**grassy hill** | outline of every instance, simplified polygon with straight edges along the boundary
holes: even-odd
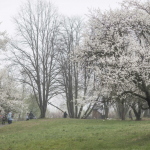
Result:
[[[88,120],[66,119],[36,119],[38,120],[23,121],[17,122],[0,128],[0,150],[150,150],[150,121],[123,121],[109,120],[105,121],[101,120]]]

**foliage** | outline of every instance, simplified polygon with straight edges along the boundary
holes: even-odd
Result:
[[[150,15],[147,9],[150,5],[148,2],[142,3],[132,0],[127,1],[123,1],[121,9],[114,10],[110,10],[103,12],[98,9],[93,10],[89,15],[89,19],[86,24],[84,34],[83,33],[84,39],[82,45],[77,48],[76,52],[77,56],[74,57],[74,61],[79,61],[81,65],[86,62],[86,68],[93,68],[95,73],[97,84],[96,90],[101,92],[102,95],[110,95],[112,89],[112,85],[116,84],[116,96],[120,95],[126,97],[126,94],[130,94],[146,100],[150,108],[150,92],[149,88],[150,82],[150,77],[149,73],[150,67],[149,63],[150,57],[150,44],[149,37]]]
[[[22,96],[20,90],[21,90],[18,85],[15,81],[13,77],[9,71],[10,70],[5,69],[1,69],[0,74],[0,110],[2,110],[6,112],[7,114],[9,110],[10,111],[13,111],[14,113],[18,113],[22,111],[23,111],[23,109],[27,110],[26,106],[22,100]]]

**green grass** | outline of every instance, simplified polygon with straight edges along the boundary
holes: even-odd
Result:
[[[36,119],[38,120],[23,121],[17,122],[7,126],[0,128],[0,150],[150,150],[150,121],[122,121],[110,120],[106,121],[100,120],[88,120],[66,119]]]

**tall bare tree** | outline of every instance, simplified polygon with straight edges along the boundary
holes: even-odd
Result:
[[[62,90],[65,94],[66,102],[67,107],[69,116],[72,118],[86,118],[92,111],[93,104],[88,103],[88,107],[86,107],[86,111],[83,107],[87,104],[81,102],[86,101],[87,92],[88,93],[89,92],[87,89],[89,80],[90,80],[93,74],[92,75],[92,70],[86,68],[84,64],[81,65],[71,59],[71,55],[75,57],[74,50],[79,46],[82,39],[83,22],[81,18],[77,17],[74,17],[70,18],[64,17],[62,21],[61,41],[60,48],[62,52],[59,58],[60,60],[59,67],[60,65],[59,83]],[[85,113],[83,113],[83,110],[85,110]]]
[[[47,102],[53,97],[57,94],[56,89],[56,77],[58,73],[57,68],[57,61],[58,51],[57,47],[59,27],[60,22],[59,21],[59,16],[56,9],[53,4],[49,2],[37,0],[32,3],[28,0],[21,8],[19,13],[14,19],[17,31],[16,41],[11,42],[13,58],[11,57],[13,64],[17,65],[21,71],[21,73],[26,75],[26,79],[21,78],[20,81],[25,83],[32,87],[36,101],[40,109],[41,113],[41,118],[45,117],[47,106]]]
[[[70,55],[73,54],[74,50],[75,50],[76,46],[78,46],[81,39],[82,22],[80,18],[76,17],[69,18],[65,17],[62,20],[62,28],[61,35],[62,41],[61,39],[61,44],[60,48],[62,53],[61,52],[60,59],[60,75],[59,82],[62,88],[62,90],[65,94],[67,107],[69,115],[72,118],[77,118],[77,114],[78,110],[77,106],[77,102],[76,100],[78,96],[78,83],[79,85],[78,79],[79,81],[79,76],[77,66],[78,68],[78,63],[73,63],[70,59]],[[75,99],[75,104],[73,101],[74,97]]]

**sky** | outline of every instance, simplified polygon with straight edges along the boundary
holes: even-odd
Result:
[[[119,7],[118,2],[120,2],[123,0],[50,0],[57,8],[58,6],[59,13],[69,16],[75,16],[77,15],[85,17],[86,14],[88,14],[88,9],[95,8],[99,8],[102,10],[106,10],[110,8],[114,8],[112,9]],[[19,10],[20,5],[27,1],[25,0],[0,0],[0,22],[2,22],[2,24],[0,26],[0,31],[6,30],[9,35],[13,35],[15,26],[14,28],[13,20],[12,18],[16,15]]]

